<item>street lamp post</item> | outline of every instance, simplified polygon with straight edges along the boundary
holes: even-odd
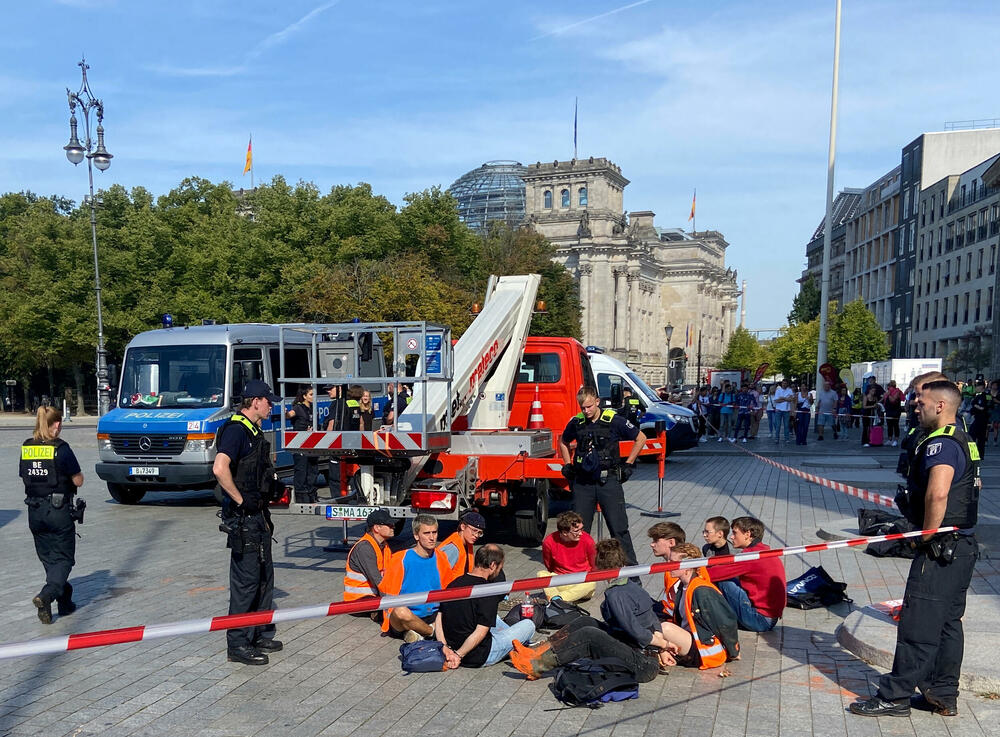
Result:
[[[665,371],[665,380],[664,384],[667,388],[668,394],[670,390],[670,363],[671,341],[674,328],[669,322],[664,328],[665,335],[667,343],[667,357]]]
[[[68,160],[76,166],[86,158],[88,166],[90,219],[94,262],[98,333],[96,374],[97,372],[98,414],[102,416],[110,410],[108,372],[103,330],[101,290],[96,229],[96,211],[97,205],[94,195],[93,166],[102,171],[108,170],[113,156],[105,149],[104,138],[103,117],[104,113],[103,102],[95,97],[89,87],[86,71],[90,68],[83,59],[78,64],[82,72],[82,82],[79,90],[74,93],[67,87],[68,102],[71,114],[70,121],[70,141],[64,148]],[[85,143],[81,144],[77,132],[78,122],[75,114],[78,105],[84,117]],[[96,146],[91,137],[91,120],[90,115],[92,111],[96,112]]]

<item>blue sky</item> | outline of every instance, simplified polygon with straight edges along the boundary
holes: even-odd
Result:
[[[23,189],[81,199],[87,175],[70,167],[61,151],[69,135],[65,88],[79,86],[78,59],[86,52],[92,88],[106,103],[107,146],[115,156],[111,170],[97,176],[98,185],[144,186],[159,195],[192,174],[248,187],[241,175],[248,135],[253,132],[257,181],[277,175],[315,182],[324,192],[335,184],[365,181],[398,204],[408,191],[449,184],[464,172],[490,159],[546,160],[571,158],[573,99],[580,97],[579,155],[610,157],[632,182],[626,190],[626,209],[655,211],[662,227],[685,227],[693,188],[698,188],[698,228],[721,230],[731,244],[726,261],[748,280],[748,326],[755,330],[783,325],[804,263],[804,246],[824,213],[834,2],[700,2],[696,0],[584,0],[561,4],[428,0],[420,2],[174,0],[168,4],[120,0],[35,0],[5,6],[5,31],[0,37],[0,107],[7,143],[0,152],[0,191]],[[837,186],[865,186],[899,163],[900,148],[923,131],[942,130],[945,121],[1000,117],[996,80],[1000,7],[994,2],[846,1],[844,5]]]

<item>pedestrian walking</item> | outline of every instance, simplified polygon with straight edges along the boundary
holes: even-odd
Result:
[[[787,379],[782,379],[779,386],[775,389],[774,398],[774,403],[776,411],[776,427],[775,432],[776,440],[779,444],[783,433],[785,443],[789,443],[790,429],[790,416],[793,409],[793,403],[795,399],[795,392],[789,387],[789,383]]]
[[[68,579],[75,562],[75,521],[82,522],[85,505],[79,498],[74,505],[74,496],[84,480],[79,463],[68,443],[60,439],[63,418],[60,410],[44,406],[37,410],[35,428],[32,436],[24,441],[21,447],[19,474],[24,484],[28,514],[28,525],[33,537],[36,553],[45,570],[46,583],[32,601],[40,621],[47,625],[52,622],[51,603],[56,602],[59,616],[71,614],[77,608],[72,599],[73,588]]]
[[[933,529],[945,526],[957,526],[959,531],[925,536],[914,543],[917,553],[911,565],[903,597],[892,671],[881,678],[876,695],[849,705],[852,713],[865,716],[908,716],[916,688],[922,691],[915,704],[943,716],[956,716],[959,679],[964,652],[962,617],[978,551],[973,529],[977,521],[981,485],[978,453],[971,436],[956,423],[961,394],[956,386],[947,380],[924,383],[917,398],[920,424],[927,434],[914,449],[915,462],[909,465],[906,491],[896,497],[898,506],[908,520],[919,529]]]
[[[269,416],[273,405],[281,400],[264,381],[254,380],[245,385],[239,411],[220,427],[216,439],[217,454],[213,466],[213,472],[224,495],[221,514],[230,552],[230,615],[272,609],[274,575],[271,544],[273,529],[267,505],[271,499],[276,478],[271,459],[271,448],[260,427],[262,420]],[[271,625],[230,629],[227,633],[228,660],[251,665],[268,664],[268,653],[282,650],[282,643],[274,639],[275,627]]]

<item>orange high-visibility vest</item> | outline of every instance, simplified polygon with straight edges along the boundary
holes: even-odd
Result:
[[[702,579],[698,576],[694,576],[686,587],[684,592],[685,602],[685,611],[688,627],[693,639],[692,646],[697,647],[701,660],[700,669],[707,669],[723,665],[726,661],[728,656],[724,646],[717,636],[713,635],[711,641],[703,644],[698,638],[698,632],[694,617],[693,606],[693,595],[696,588],[708,586],[722,596],[721,592],[709,581]]]
[[[406,553],[415,548],[411,548],[392,554],[388,562],[379,590],[385,595],[397,595],[401,593],[400,589],[405,575],[404,560]],[[433,553],[440,579],[439,589],[444,589],[453,579],[450,563],[445,555],[439,550],[435,549]],[[386,608],[384,612],[382,627],[383,632],[389,632],[389,618],[392,608]]]
[[[358,545],[367,544],[371,545],[375,552],[379,571],[384,575],[391,553],[387,545],[380,546],[370,532],[366,532],[360,540],[352,547],[345,564],[344,589],[343,601],[353,601],[363,598],[377,596],[379,592],[377,585],[370,583],[362,573],[353,570],[350,566],[351,555]]]
[[[453,578],[466,574],[471,570],[474,559],[474,555],[473,546],[462,539],[460,530],[450,535],[442,542],[438,545],[437,550],[444,552],[444,548],[450,545],[457,549],[458,555],[455,564],[451,569]]]
[[[674,617],[676,586],[680,579],[673,576],[672,572],[668,571],[664,573],[664,594],[665,598],[661,601],[665,615],[670,618]],[[702,566],[697,569],[697,576],[702,578],[706,581],[710,581],[710,575],[706,567]]]

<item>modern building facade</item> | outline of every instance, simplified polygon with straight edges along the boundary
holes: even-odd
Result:
[[[667,344],[663,328],[672,324],[671,357],[677,367],[671,378],[695,382],[698,331],[702,338],[701,369],[712,367],[724,351],[735,324],[738,294],[737,273],[725,265],[726,239],[716,231],[685,233],[678,229],[657,229],[652,211],[624,212],[624,189],[629,183],[618,166],[604,157],[528,165],[524,171],[526,226],[532,228],[557,246],[557,259],[578,279],[583,308],[582,325],[585,344],[598,346],[628,363],[647,380],[658,384],[666,380]],[[680,368],[686,352],[690,359]]]
[[[863,190],[857,210],[845,226],[845,263],[843,297],[845,303],[861,298],[887,334],[893,327],[892,301],[895,290],[895,265],[896,259],[900,193],[900,167],[897,166]]]
[[[861,203],[861,197],[864,190],[852,188],[845,188],[835,198],[832,209],[832,220],[829,299],[843,305],[844,298],[846,238],[847,222],[854,218]],[[812,278],[816,287],[820,289],[822,278],[822,269],[826,219],[825,214],[806,247],[807,265],[798,281],[800,285]]]

